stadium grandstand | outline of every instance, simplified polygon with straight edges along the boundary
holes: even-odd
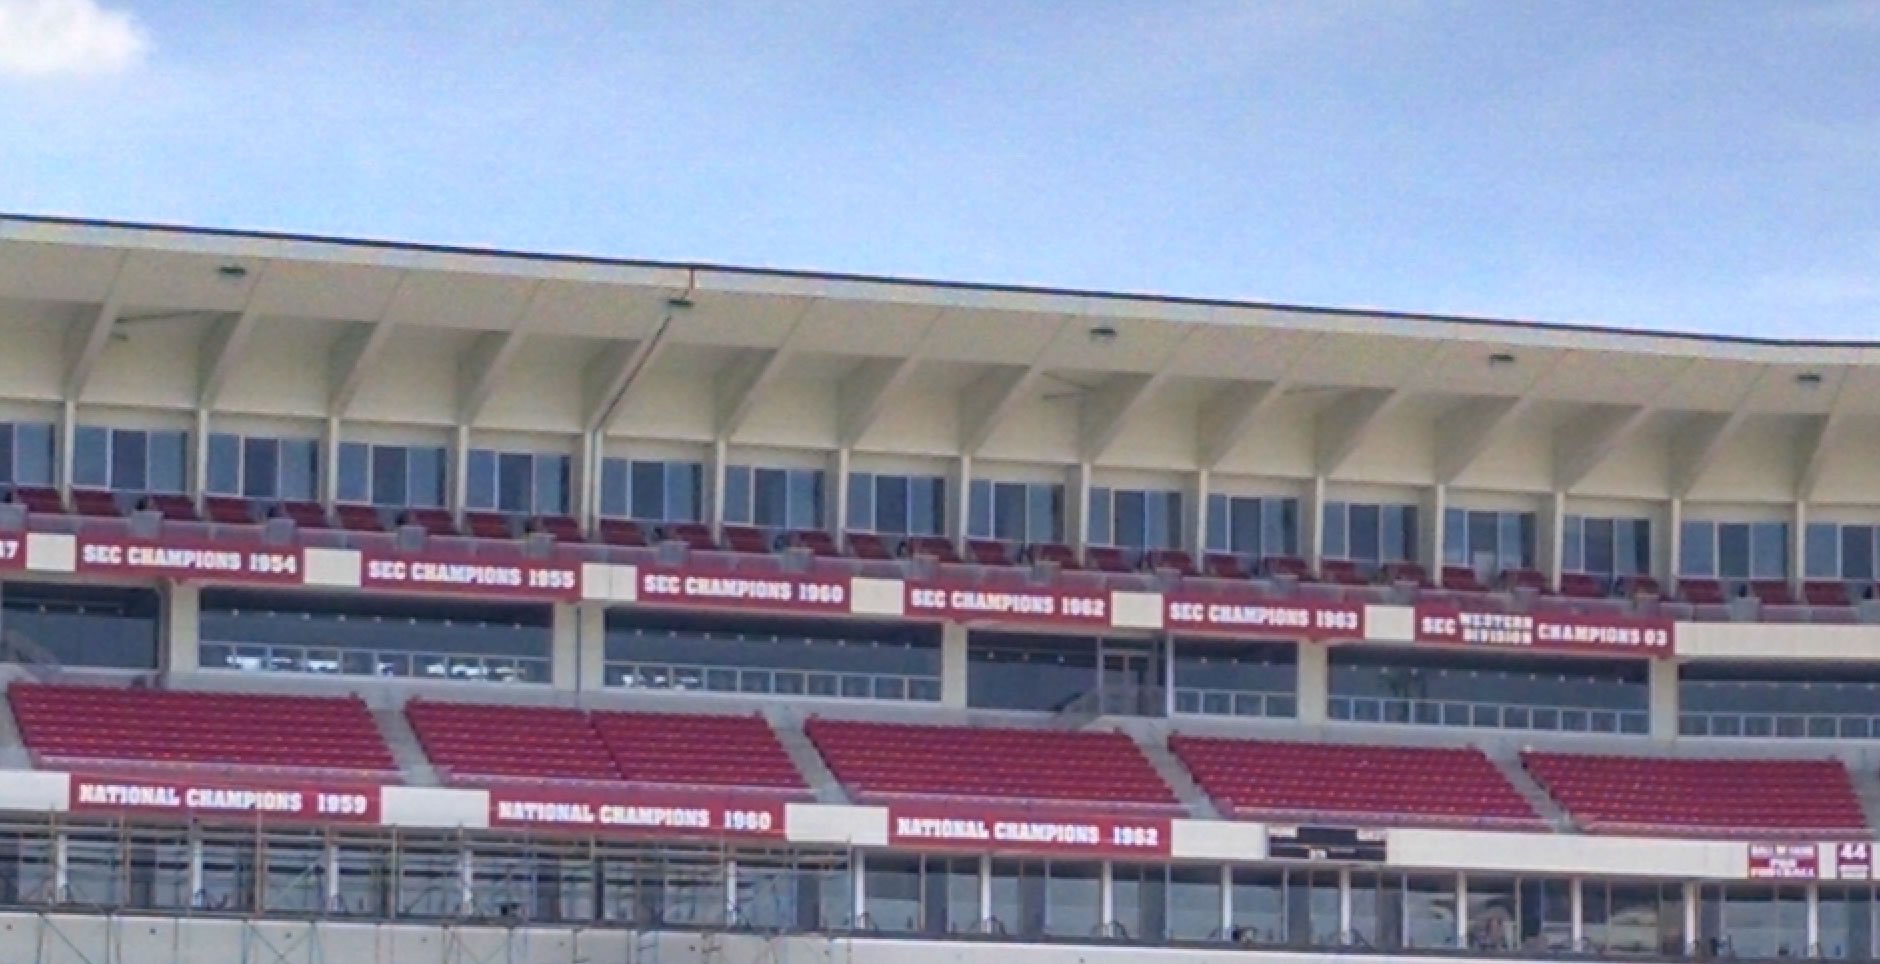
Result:
[[[1873,958],[1878,950],[1873,845],[1880,808],[1880,347],[1635,333],[1516,322],[571,257],[43,218],[0,218],[0,961],[618,961],[1091,962],[1368,959]]]

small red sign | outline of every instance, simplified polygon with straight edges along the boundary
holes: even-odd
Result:
[[[300,547],[274,547],[260,548],[228,544],[159,542],[80,536],[77,542],[77,570],[84,573],[129,575],[187,580],[215,580],[297,585],[304,579],[303,553]]]
[[[571,563],[531,560],[442,559],[420,556],[390,556],[367,551],[362,558],[361,583],[365,588],[479,594],[559,600],[579,599],[581,591],[579,565]]]
[[[1366,630],[1364,608],[1357,604],[1308,601],[1279,601],[1257,598],[1171,595],[1165,598],[1165,625],[1169,630],[1308,640],[1351,640],[1364,638]]]
[[[642,569],[638,574],[637,596],[640,602],[685,604],[718,607],[785,610],[846,615],[850,610],[850,581],[848,576],[809,577],[790,574],[762,575],[715,575]]]
[[[1835,878],[1843,880],[1868,880],[1873,878],[1873,845],[1868,842],[1851,842],[1834,845],[1833,850],[1836,868]]]
[[[1748,877],[1752,879],[1797,880],[1813,880],[1819,877],[1818,846],[1813,843],[1751,843],[1748,847]]]
[[[0,535],[0,570],[16,570],[25,568],[25,551],[24,538],[17,534]]]
[[[1419,604],[1415,609],[1416,639],[1421,642],[1515,649],[1667,657],[1674,653],[1675,623],[1669,620],[1559,613],[1494,613],[1462,610],[1447,604]]]
[[[234,783],[106,778],[71,775],[69,807],[76,812],[106,812],[163,815],[222,821],[285,821],[377,824],[380,816],[380,792],[377,786],[336,786],[262,782]]]
[[[969,621],[995,621],[1005,623],[1034,623],[1102,627],[1111,626],[1110,596],[1107,591],[1081,591],[1052,588],[1018,589],[961,588],[909,582],[906,586],[905,612],[908,616]]]
[[[1126,857],[1167,857],[1170,853],[1171,821],[1165,817],[1148,816],[1134,817],[1066,811],[1015,809],[987,809],[939,804],[908,804],[889,807],[889,845],[908,850],[961,850],[979,852]]]
[[[490,793],[490,820],[492,827],[569,830],[657,837],[783,837],[786,805],[781,800],[727,795],[630,790],[574,792],[492,789]]]

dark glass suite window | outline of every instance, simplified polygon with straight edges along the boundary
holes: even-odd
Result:
[[[1645,660],[1607,660],[1519,655],[1421,652],[1394,648],[1334,649],[1329,670],[1328,717],[1351,722],[1644,735],[1649,729],[1649,668]]]
[[[973,632],[968,639],[968,705],[974,708],[1055,711],[1098,685],[1099,646],[1095,638],[986,632]]]
[[[1814,739],[1880,739],[1880,669],[1859,664],[1830,664],[1826,665],[1690,663],[1680,667],[1679,697],[1680,731],[1683,736]]]
[[[858,623],[779,618],[726,616],[673,612],[610,612],[605,647],[606,686],[668,691],[761,694],[794,697],[934,702],[941,697],[941,659],[938,627],[911,623]]]
[[[130,492],[183,493],[187,488],[188,434],[179,430],[123,429],[81,425],[74,431],[73,484],[78,487]]]
[[[45,650],[63,665],[146,670],[157,668],[162,608],[156,590],[143,588],[15,583],[0,585],[0,632],[16,633]]]

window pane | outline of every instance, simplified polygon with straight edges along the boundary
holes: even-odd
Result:
[[[1566,515],[1563,519],[1562,542],[1562,571],[1567,572],[1584,572],[1584,555],[1582,549],[1582,544],[1584,529],[1584,520],[1578,515]]]
[[[497,456],[495,452],[487,449],[472,449],[467,456],[466,474],[466,507],[479,510],[494,510],[497,506],[496,490]]]
[[[1229,503],[1225,495],[1210,493],[1205,502],[1207,516],[1205,542],[1205,550],[1209,552],[1223,552],[1230,551],[1230,544],[1228,534],[1230,530]]]
[[[1468,549],[1467,564],[1479,566],[1486,563],[1493,567],[1498,556],[1499,541],[1499,514],[1492,512],[1470,511],[1468,515]]]
[[[1169,491],[1164,504],[1163,536],[1156,544],[1159,548],[1174,549],[1181,547],[1185,541],[1183,537],[1184,530],[1182,493],[1178,491]]]
[[[1420,538],[1418,508],[1414,505],[1404,505],[1398,507],[1401,516],[1402,534],[1400,543],[1386,543],[1387,552],[1394,549],[1396,561],[1413,561],[1418,558]]]
[[[188,434],[181,431],[157,431],[148,434],[149,463],[149,474],[146,485],[151,492],[181,493],[187,490]]]
[[[241,491],[241,457],[242,441],[238,436],[222,433],[213,433],[209,437],[206,492],[219,495],[239,495]]]
[[[875,531],[886,533],[903,534],[908,531],[909,499],[908,479],[904,476],[876,475],[876,503],[874,517]]]
[[[1379,561],[1384,562],[1401,562],[1410,558],[1415,553],[1407,548],[1407,529],[1412,528],[1407,523],[1406,515],[1407,507],[1399,505],[1381,506],[1380,515],[1381,530],[1380,537],[1380,552]]]
[[[1347,526],[1347,505],[1342,502],[1328,502],[1323,505],[1322,516],[1321,551],[1325,557],[1335,559],[1350,559],[1348,552],[1349,548]]]
[[[1706,522],[1685,522],[1681,525],[1679,575],[1705,577],[1715,575],[1715,527]]]
[[[1146,527],[1147,504],[1146,493],[1138,490],[1115,490],[1113,494],[1115,526],[1111,541],[1114,545],[1130,547],[1142,547],[1146,545],[1147,532]]]
[[[691,462],[667,462],[666,466],[665,495],[665,516],[668,521],[698,522],[702,520],[701,504],[703,500],[702,485],[703,472],[701,463]]]
[[[1750,527],[1746,524],[1731,523],[1717,525],[1718,553],[1718,574],[1726,578],[1747,578],[1750,574]]]
[[[404,447],[384,445],[374,445],[371,450],[372,467],[371,472],[371,500],[374,504],[384,506],[402,506],[406,504],[408,495],[406,470],[407,456]]]
[[[1616,520],[1614,524],[1614,574],[1622,577],[1650,572],[1649,557],[1650,548],[1648,523],[1644,520],[1633,519],[1629,520]]]
[[[1089,491],[1089,517],[1086,536],[1088,543],[1099,545],[1111,545],[1113,541],[1113,533],[1112,494],[1110,489],[1102,487],[1092,487]]]
[[[629,469],[626,459],[609,457],[603,459],[601,467],[600,511],[603,516],[617,518],[629,516],[628,484]]]
[[[80,425],[75,433],[73,484],[90,487],[105,487],[110,483],[110,434],[108,430]]]
[[[1849,580],[1871,581],[1874,577],[1873,554],[1873,528],[1868,526],[1847,526],[1842,529],[1842,552],[1840,577]]]
[[[339,445],[337,473],[338,482],[337,491],[339,500],[349,502],[370,502],[370,460],[368,447],[362,443],[343,442]]]
[[[729,466],[725,472],[724,521],[735,524],[749,524],[752,518],[752,470],[746,466]]]
[[[497,508],[505,512],[527,512],[532,504],[533,476],[533,457],[525,453],[502,452],[497,455]]]
[[[250,437],[242,440],[242,485],[241,494],[249,498],[262,499],[276,498],[278,493],[279,463],[279,443],[276,439]]]
[[[1842,527],[1829,523],[1809,523],[1804,530],[1805,576],[1809,578],[1828,579],[1840,579],[1839,551],[1841,547]]]
[[[1265,554],[1295,556],[1299,554],[1299,501],[1293,497],[1277,500],[1278,512],[1274,512],[1275,501],[1270,499],[1263,502],[1262,514],[1264,535],[1261,548]]]
[[[1525,555],[1522,550],[1522,531],[1521,527],[1523,515],[1518,513],[1498,513],[1499,543],[1496,561],[1500,568],[1517,568],[1525,565]]]
[[[1347,513],[1347,558],[1368,562],[1379,562],[1380,513],[1377,505],[1361,504],[1350,504]]]
[[[1263,540],[1266,540],[1266,552],[1282,551],[1277,548],[1279,515],[1272,501],[1252,498],[1236,498],[1230,503],[1231,525],[1228,545],[1232,552],[1249,554],[1257,557],[1263,555]]]
[[[415,446],[410,449],[409,460],[410,504],[427,507],[443,507],[446,503],[445,486],[446,474],[444,469],[446,454],[445,449],[438,447]]]
[[[315,501],[318,497],[319,463],[319,443],[312,439],[289,439],[281,441],[280,450],[281,469],[279,493],[280,498],[301,501]]]
[[[1065,541],[1064,508],[1065,487],[1055,483],[1040,483],[1027,486],[1027,519],[1026,540],[1035,543],[1060,543]]]
[[[14,450],[14,482],[25,485],[51,485],[53,481],[53,434],[51,425],[40,423],[15,425]]]
[[[1467,517],[1464,510],[1451,507],[1444,510],[1444,540],[1443,563],[1449,565],[1465,565],[1469,563],[1470,555],[1467,538]]]
[[[665,521],[665,464],[661,462],[636,460],[631,463],[630,475],[631,497],[631,518],[648,521]]]
[[[1585,571],[1600,575],[1613,575],[1615,566],[1613,549],[1614,539],[1614,527],[1611,519],[1585,519]]]
[[[874,478],[873,473],[851,472],[847,487],[847,517],[845,521],[846,528],[853,531],[867,532],[873,530],[874,516],[873,506]]]
[[[1779,522],[1765,522],[1752,525],[1752,577],[1763,579],[1777,579],[1786,578],[1788,574],[1788,524]]]
[[[972,480],[969,485],[968,494],[968,536],[972,538],[988,539],[993,538],[993,484],[986,480]]]
[[[539,514],[550,515],[562,515],[569,511],[569,489],[570,457],[556,454],[538,454],[535,459],[534,511]]]
[[[113,489],[139,491],[145,489],[148,481],[148,438],[145,432],[121,429],[112,431],[109,487]]]
[[[909,532],[919,535],[940,535],[944,529],[945,509],[945,484],[942,478],[930,476],[916,476],[909,479]]]
[[[783,469],[754,469],[755,483],[754,511],[751,519],[756,525],[770,527],[786,527],[787,523],[789,502],[788,475]]]
[[[793,529],[817,529],[822,527],[823,506],[822,485],[822,472],[818,470],[797,469],[790,472],[789,489],[790,507],[785,525]]]

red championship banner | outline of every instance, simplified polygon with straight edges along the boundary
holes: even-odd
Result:
[[[82,573],[128,575],[188,580],[214,580],[299,585],[304,579],[303,550],[298,546],[262,547],[212,543],[184,544],[81,535],[77,540],[77,570]]]
[[[575,563],[527,559],[482,560],[474,559],[440,559],[417,556],[397,556],[366,551],[362,557],[361,586],[374,589],[466,593],[559,600],[578,600],[581,594],[580,567]]]
[[[75,774],[70,777],[70,808],[73,812],[159,815],[222,821],[282,821],[378,824],[380,816],[380,792],[377,786],[321,786],[264,782],[234,783],[89,777]]]
[[[668,603],[731,608],[769,609],[783,611],[847,615],[850,611],[850,579],[847,575],[814,577],[786,574],[754,575],[706,574],[643,569],[637,575],[637,599],[643,603]]]
[[[908,616],[969,621],[991,621],[1013,623],[1043,623],[1072,626],[1107,627],[1111,626],[1110,595],[1106,590],[1084,591],[1052,588],[1010,589],[950,587],[910,582],[906,584],[905,612]]]
[[[1750,843],[1748,847],[1748,867],[1747,876],[1752,879],[1795,880],[1815,880],[1819,877],[1818,846],[1813,843]]]
[[[1675,624],[1669,620],[1559,613],[1496,613],[1465,611],[1451,605],[1425,603],[1415,607],[1416,641],[1512,649],[1668,657],[1674,654]]]
[[[979,808],[971,805],[911,804],[889,807],[889,845],[910,850],[961,850],[981,852],[1103,857],[1168,857],[1171,853],[1171,820],[1165,817],[1133,817],[1060,811]]]
[[[782,800],[705,794],[624,790],[583,792],[535,791],[524,789],[493,789],[489,791],[491,827],[562,830],[646,836],[781,838],[785,833],[785,804]]]
[[[1835,879],[1865,881],[1873,878],[1873,845],[1868,842],[1849,842],[1832,845],[1831,849],[1835,864]]]
[[[1205,596],[1170,595],[1165,597],[1165,627],[1172,631],[1199,632],[1312,640],[1362,640],[1366,633],[1364,607],[1358,604],[1309,601],[1283,601]]]
[[[25,565],[25,542],[23,534],[0,534],[0,571],[23,569]]]

